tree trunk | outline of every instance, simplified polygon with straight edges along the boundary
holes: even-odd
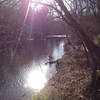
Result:
[[[77,32],[75,34],[80,38],[82,38],[80,39],[84,42],[88,49],[92,54],[93,55],[99,59],[100,59],[100,52],[99,54],[100,50],[99,47],[93,43],[93,41],[87,36],[85,32],[81,26],[71,15],[65,6],[62,0],[56,0],[60,7],[63,11],[65,15],[66,20],[67,19],[69,19],[70,23],[70,26],[74,28]],[[67,23],[67,22],[66,21],[66,23]]]
[[[95,95],[96,91],[95,93],[96,89],[95,91],[96,85],[96,73],[97,67],[98,65],[96,60],[99,59],[100,59],[100,52],[99,47],[95,45],[91,39],[87,36],[85,32],[81,26],[71,15],[65,6],[62,0],[56,0],[56,1],[59,5],[60,7],[63,11],[65,15],[66,20],[67,19],[69,19],[70,23],[70,26],[74,28],[76,31],[76,33],[75,33],[78,37],[79,38],[80,38],[82,42],[84,42],[87,48],[88,48],[88,52],[89,52],[93,63],[92,66],[93,64],[92,71],[93,69],[92,77],[92,81],[94,93],[93,96],[94,94],[93,99],[94,100],[95,100],[96,95],[95,97],[96,93]]]

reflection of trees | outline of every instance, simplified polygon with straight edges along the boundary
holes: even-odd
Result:
[[[18,75],[21,71],[20,69],[26,67],[26,68],[30,67],[30,64],[34,63],[32,62],[40,63],[38,62],[46,58],[50,55],[52,55],[54,48],[58,48],[59,46],[60,41],[58,40],[54,41],[56,40],[50,40],[42,41],[39,40],[35,41],[31,41],[30,43],[22,44],[21,46],[21,43],[17,49],[16,55],[12,61],[11,63],[10,58],[10,53],[9,56],[4,58],[6,59],[2,61],[5,65],[5,68],[6,66],[9,70],[9,74],[10,73],[14,75]],[[7,52],[9,53],[11,52]],[[4,62],[5,61],[7,62]]]
[[[19,47],[17,53],[17,55],[18,57],[23,59],[25,61],[22,63],[26,63],[29,62],[33,60],[38,60],[42,58],[42,57],[46,57],[50,52],[52,54],[54,48],[56,48],[59,44],[59,40],[55,41],[56,40],[50,40],[42,41],[36,40],[38,41],[32,41],[32,42],[28,44],[28,43],[22,46],[22,48]]]
[[[6,79],[5,80],[6,75],[5,75],[8,67],[9,65],[9,57],[4,55],[1,55],[0,58],[0,88],[1,88],[5,85]]]

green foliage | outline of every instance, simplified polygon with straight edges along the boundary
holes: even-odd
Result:
[[[58,96],[53,96],[49,94],[41,93],[36,94],[35,96],[33,96],[32,100],[60,100],[62,99]]]

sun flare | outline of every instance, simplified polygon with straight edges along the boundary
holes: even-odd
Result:
[[[45,75],[39,71],[35,71],[33,72],[32,72],[29,74],[28,81],[29,86],[34,89],[38,89],[38,90],[43,88],[45,86],[46,80]]]
[[[40,0],[31,0],[30,5],[30,7],[37,11],[38,10],[44,6],[42,5],[33,3],[36,1],[36,2],[40,2]]]
[[[47,82],[47,77],[46,76],[47,72],[47,68],[48,67],[44,66],[44,69],[41,70],[39,67],[39,69],[35,69],[35,70],[29,72],[27,76],[27,81],[25,85],[25,87],[28,87],[33,89],[34,90],[40,91],[43,87],[44,88]]]
[[[30,7],[37,11],[38,10],[42,8],[44,6],[42,5],[37,3],[37,4],[34,2],[39,2],[43,3],[48,4],[54,0],[31,0],[30,5]]]

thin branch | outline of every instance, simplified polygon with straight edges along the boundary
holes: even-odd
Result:
[[[12,6],[13,9],[21,0],[19,0],[15,2]]]

